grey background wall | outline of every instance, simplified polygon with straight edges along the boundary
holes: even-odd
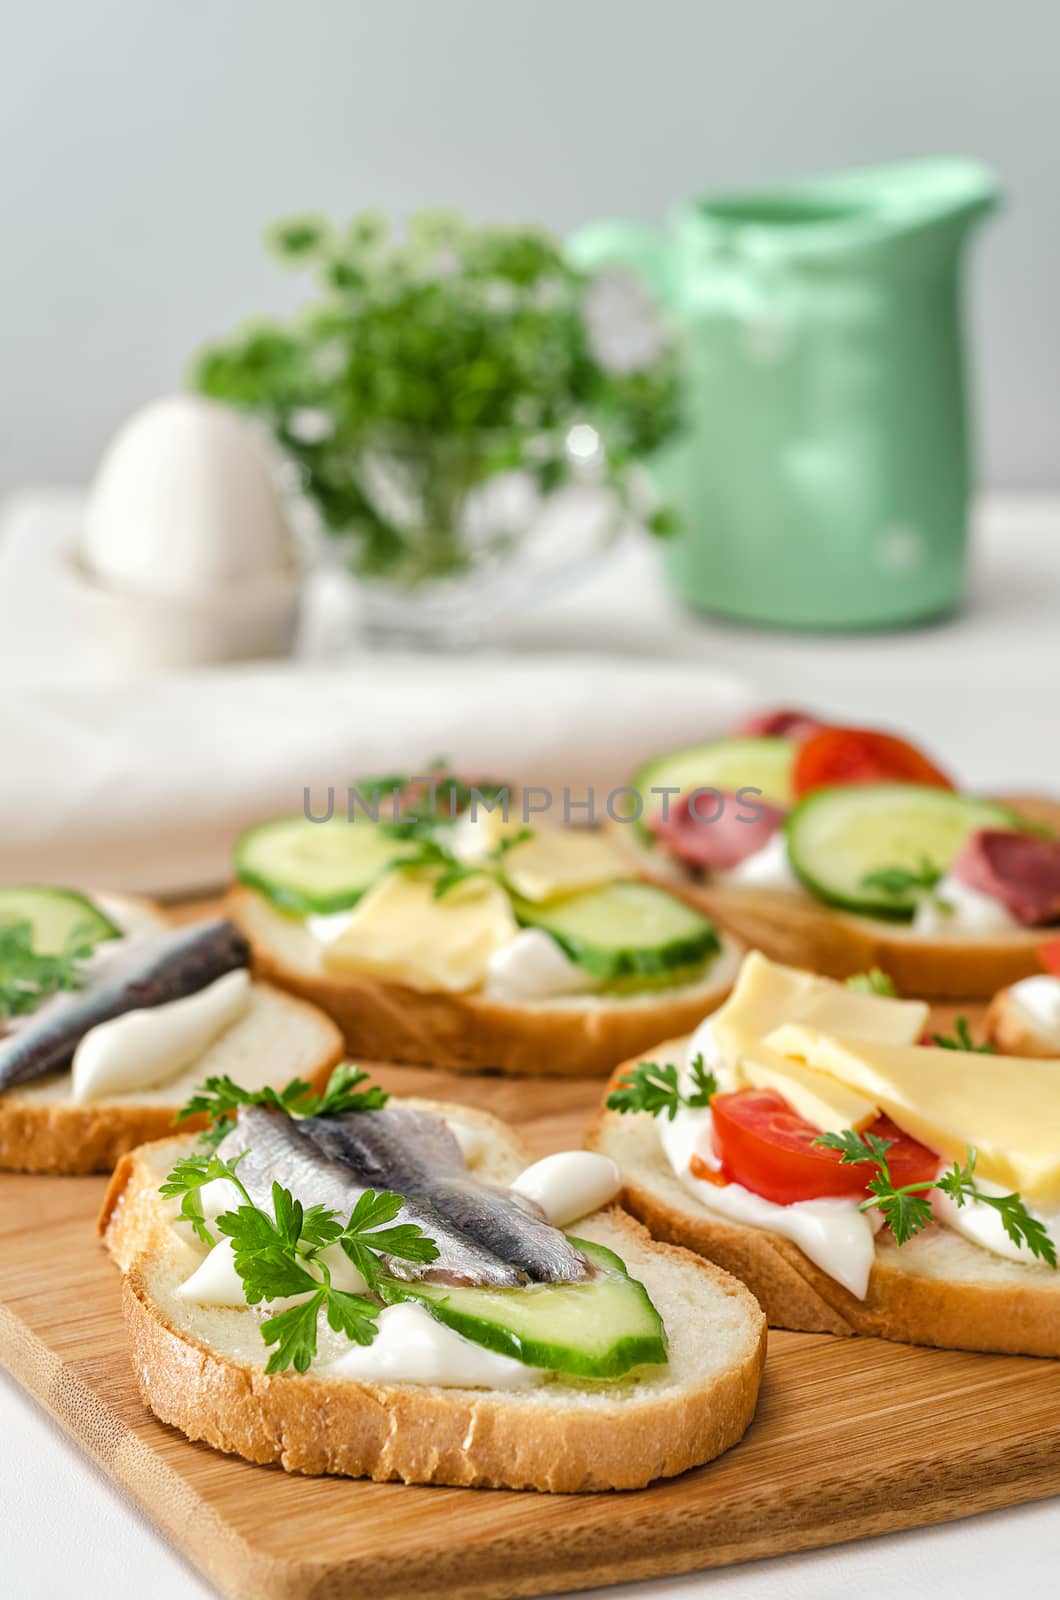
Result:
[[[0,50],[0,375],[0,484],[84,478],[109,433],[133,405],[179,382],[190,349],[252,312],[284,309],[299,293],[260,251],[262,224],[282,212],[320,206],[342,215],[368,205],[402,216],[421,204],[452,204],[480,218],[541,219],[562,230],[596,214],[659,217],[682,194],[929,152],[965,152],[989,161],[1001,175],[1010,204],[976,244],[970,281],[984,475],[994,486],[1060,486],[1060,113],[1057,106],[1060,11],[1054,0],[771,0],[418,0],[35,0],[7,11]]]

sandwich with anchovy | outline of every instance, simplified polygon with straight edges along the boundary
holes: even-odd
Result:
[[[124,1275],[123,1304],[134,1368],[144,1402],[161,1420],[216,1448],[294,1472],[563,1492],[634,1488],[710,1460],[739,1440],[753,1416],[764,1354],[765,1320],[749,1291],[701,1257],[655,1242],[613,1203],[620,1177],[610,1158],[571,1150],[532,1161],[512,1130],[482,1111],[422,1101],[394,1101],[344,1064],[319,1095],[296,1081],[278,1093],[250,1093],[230,1080],[208,1086],[190,1103],[213,1116],[209,1134],[148,1144],[121,1160],[100,1217],[100,1233]]]
[[[975,1042],[962,1019],[956,1037],[926,1036],[927,1005],[890,997],[881,973],[853,988],[772,962],[757,953],[747,956],[730,1000],[687,1039],[659,1046],[652,1058],[619,1068],[588,1143],[622,1168],[624,1203],[658,1238],[685,1245],[737,1275],[751,1288],[773,1326],[814,1332],[861,1333],[926,1345],[1060,1357],[1060,1060],[1002,1056]]]
[[[1037,971],[1037,947],[1050,926],[1060,927],[1060,839],[1018,807],[960,791],[947,774],[914,745],[887,732],[829,725],[799,711],[768,711],[750,719],[727,738],[664,754],[641,767],[631,780],[640,816],[610,830],[613,841],[649,880],[668,885],[749,945],[772,957],[839,978],[878,966],[888,973],[901,991],[944,998],[983,998]]]
[[[349,1052],[363,1058],[430,1065],[454,1071],[494,1070],[528,1075],[603,1075],[620,1059],[669,1032],[687,1030],[726,996],[738,963],[738,949],[707,916],[668,890],[636,880],[614,843],[588,830],[527,827],[494,789],[487,793],[440,772],[429,796],[406,779],[388,779],[384,801],[323,822],[287,817],[252,828],[238,843],[229,912],[250,940],[256,973],[327,1010],[342,1029]]]
[[[0,1168],[67,1173],[111,1171],[119,1156],[144,1140],[168,1134],[193,1085],[206,1076],[237,1074],[254,1088],[286,1080],[293,1070],[313,1081],[326,1077],[341,1056],[342,1040],[331,1020],[304,1002],[251,979],[249,945],[238,927],[221,917],[173,928],[146,902],[40,886],[0,889]]]

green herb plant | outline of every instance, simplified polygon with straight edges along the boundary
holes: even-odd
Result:
[[[199,353],[192,366],[192,382],[204,393],[262,417],[295,467],[325,531],[345,542],[357,572],[409,587],[465,571],[476,559],[459,514],[467,495],[500,472],[519,468],[545,493],[573,479],[576,468],[567,445],[571,427],[588,423],[601,441],[598,479],[613,491],[626,515],[636,515],[636,464],[671,439],[680,424],[677,356],[663,337],[639,360],[605,361],[593,308],[599,282],[567,262],[559,241],[538,228],[474,227],[456,215],[426,212],[411,219],[405,240],[392,238],[384,219],[363,213],[342,229],[319,217],[294,218],[272,227],[268,240],[282,264],[315,271],[317,296],[288,322],[257,322]],[[672,528],[672,514],[662,506],[644,520],[660,535]],[[382,494],[379,484],[381,461],[397,491]]]
[[[75,991],[83,986],[81,963],[92,953],[94,942],[87,930],[73,930],[62,951],[45,954],[34,949],[32,924],[28,921],[0,924],[0,1021],[30,1013],[47,999],[62,991]]]
[[[607,1098],[606,1107],[621,1114],[644,1113],[656,1117],[664,1114],[671,1122],[680,1107],[707,1108],[718,1087],[715,1075],[706,1069],[703,1056],[699,1052],[688,1065],[692,1088],[687,1094],[681,1090],[677,1066],[672,1063],[641,1062],[618,1081],[616,1087]]]

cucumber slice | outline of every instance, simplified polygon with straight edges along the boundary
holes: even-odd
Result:
[[[814,792],[796,806],[786,821],[789,855],[796,874],[811,892],[833,905],[872,916],[903,920],[911,919],[927,884],[919,882],[866,883],[873,876],[897,867],[922,880],[926,867],[941,875],[948,870],[968,835],[982,828],[1022,828],[1022,821],[1015,812],[1000,803],[970,797],[939,788],[907,784],[839,786]]]
[[[33,949],[39,954],[59,954],[74,944],[88,946],[121,936],[121,930],[87,897],[74,891],[47,887],[21,886],[0,889],[0,924],[27,922],[31,925]]]
[[[778,805],[789,805],[792,799],[791,774],[797,746],[793,740],[777,737],[735,737],[712,741],[671,752],[644,765],[634,774],[630,784],[643,798],[643,818],[662,808],[662,797],[651,793],[651,789],[677,789],[684,793],[697,788],[715,788],[731,792],[747,787],[760,790],[763,798]],[[642,820],[636,825],[642,836],[651,839],[652,835]]]
[[[525,1288],[481,1288],[383,1279],[378,1288],[386,1302],[417,1301],[440,1321],[477,1344],[530,1365],[556,1372],[598,1379],[617,1379],[636,1366],[666,1363],[667,1346],[664,1326],[643,1285],[628,1275],[620,1258],[605,1247],[571,1237],[597,1270],[595,1278],[581,1283],[531,1285]]]
[[[234,854],[235,876],[283,909],[301,914],[334,912],[351,907],[394,862],[409,854],[416,846],[389,836],[373,818],[358,815],[352,823],[339,816],[325,823],[313,823],[303,816],[278,819],[246,830],[237,841]]]
[[[513,910],[520,925],[540,927],[551,935],[571,960],[605,984],[631,979],[646,981],[669,977],[674,982],[683,969],[699,968],[720,950],[720,940],[713,923],[666,890],[634,880],[620,880],[604,886],[544,902],[529,902],[513,896]]]

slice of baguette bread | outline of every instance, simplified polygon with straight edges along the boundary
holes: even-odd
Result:
[[[71,1102],[71,1073],[51,1073],[0,1095],[0,1168],[30,1172],[75,1173],[110,1172],[123,1153],[148,1140],[171,1134],[176,1114],[208,1075],[228,1074],[246,1088],[283,1084],[297,1075],[319,1087],[344,1054],[343,1039],[332,1021],[316,1008],[267,984],[255,983],[248,1011],[215,1040],[192,1068],[160,1087],[84,1104]]]
[[[1060,1052],[1055,1039],[1049,1037],[1041,1031],[1007,987],[998,991],[987,1009],[984,1021],[985,1036],[1000,1054],[1032,1057],[1042,1059],[1054,1059]]]
[[[639,1051],[666,1034],[688,1031],[722,1002],[730,990],[742,952],[729,940],[700,982],[679,987],[654,989],[626,997],[579,995],[532,1004],[502,1003],[479,995],[424,992],[404,985],[327,971],[320,946],[298,918],[282,914],[252,890],[237,886],[227,896],[226,911],[250,939],[255,973],[319,1006],[337,1022],[354,1057],[426,1065],[456,1072],[498,1071],[506,1074],[557,1077],[606,1075],[616,1060]]]
[[[181,1237],[156,1189],[188,1140],[177,1138],[128,1154],[114,1175],[100,1220],[101,1235],[125,1272],[122,1303],[143,1402],[163,1421],[221,1450],[309,1475],[328,1473],[404,1482],[571,1492],[636,1488],[703,1464],[738,1442],[753,1417],[765,1351],[765,1321],[745,1287],[696,1255],[657,1243],[617,1206],[578,1222],[572,1232],[614,1250],[644,1285],[666,1324],[670,1349],[668,1366],[642,1369],[615,1384],[554,1377],[531,1389],[494,1391],[354,1380],[318,1372],[264,1375],[267,1351],[260,1335],[260,1310],[193,1306],[175,1294],[201,1257],[201,1247]],[[483,1112],[411,1101],[432,1107],[480,1133],[469,1155],[469,1167],[488,1182],[510,1182],[530,1156],[507,1127]],[[339,1346],[340,1336],[321,1329],[322,1347]]]
[[[761,1305],[771,1326],[799,1331],[873,1335],[902,1342],[990,1352],[1060,1357],[1060,1273],[1043,1263],[1021,1263],[994,1255],[935,1224],[899,1248],[886,1229],[877,1236],[875,1260],[865,1300],[859,1300],[809,1260],[793,1242],[766,1230],[737,1224],[714,1214],[686,1190],[675,1175],[660,1143],[654,1119],[646,1114],[621,1114],[603,1109],[590,1129],[585,1143],[615,1160],[623,1174],[623,1202],[656,1238],[694,1250],[744,1281]],[[684,1041],[668,1041],[653,1052],[662,1060],[679,1060]],[[615,1073],[616,1082],[635,1063],[627,1063]]]
[[[979,934],[963,933],[944,937],[924,935],[908,925],[836,910],[806,893],[726,884],[716,880],[697,880],[658,848],[648,848],[636,840],[634,829],[624,825],[613,830],[643,879],[664,885],[739,940],[772,959],[841,980],[877,966],[889,975],[902,995],[959,1000],[989,998],[1000,988],[1041,971],[1037,953],[1043,937],[1042,929],[1018,928]]]

